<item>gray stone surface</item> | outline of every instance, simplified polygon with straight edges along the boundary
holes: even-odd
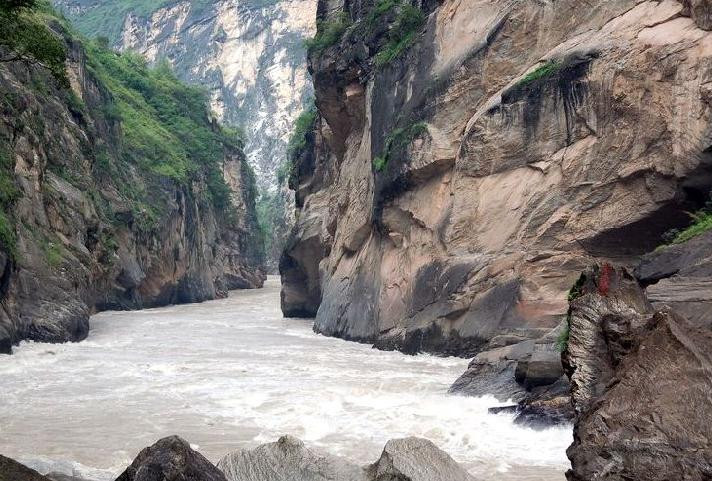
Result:
[[[407,438],[392,440],[387,443],[379,460],[369,468],[370,481],[475,481],[472,477],[446,453],[435,446],[431,441],[420,438],[411,437]]]
[[[367,481],[364,470],[360,467],[343,458],[326,454],[306,447],[302,441],[291,436],[283,436],[277,442],[263,445],[251,450],[242,450],[226,455],[217,463],[217,467],[222,470],[229,481]]]

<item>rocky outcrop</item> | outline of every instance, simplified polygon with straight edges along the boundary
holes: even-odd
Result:
[[[707,232],[684,243],[662,247],[643,257],[634,274],[646,288],[646,296],[655,307],[668,306],[696,325],[712,327],[712,256],[712,232]]]
[[[368,468],[370,478],[374,481],[474,481],[474,479],[446,453],[439,449],[431,442],[425,439],[411,437],[402,439],[392,440],[387,443],[379,460]]]
[[[249,168],[238,144],[219,144],[218,154],[201,164],[198,159],[185,159],[192,174],[188,180],[178,181],[171,166],[152,166],[147,159],[129,153],[129,142],[134,150],[150,153],[154,147],[141,144],[145,139],[128,138],[124,122],[136,119],[121,119],[116,105],[120,100],[107,82],[119,81],[100,77],[96,57],[90,62],[84,47],[57,23],[54,27],[65,36],[69,51],[68,68],[71,90],[56,84],[43,69],[16,62],[0,66],[0,138],[3,142],[0,157],[2,189],[0,219],[0,352],[10,352],[11,346],[24,338],[44,342],[78,341],[87,336],[89,314],[98,310],[139,308],[186,302],[198,302],[226,295],[227,289],[260,287],[264,279],[255,208],[255,189]],[[164,143],[175,142],[169,127],[153,124],[154,118],[143,117],[140,133],[156,128]],[[211,132],[218,138],[219,126],[204,113],[193,112],[206,137]],[[213,199],[221,193],[222,205]]]
[[[571,303],[570,334],[564,357],[572,387],[572,398],[576,413],[574,442],[567,452],[573,467],[566,475],[569,480],[582,481],[636,479],[657,480],[683,479],[696,480],[709,479],[712,474],[712,435],[707,414],[712,406],[708,395],[712,386],[712,333],[709,322],[704,326],[693,323],[666,307],[655,310],[645,297],[643,290],[627,270],[604,265],[587,273],[578,297]]]
[[[492,395],[502,402],[510,401],[517,404],[489,409],[493,413],[515,413],[515,423],[537,428],[560,424],[567,424],[573,422],[573,412],[569,394],[570,386],[561,361],[561,340],[567,328],[564,321],[541,339],[522,341],[481,352],[470,363],[467,370],[451,386],[449,393],[471,396],[479,396]],[[493,340],[492,344],[513,342],[511,338],[505,337]]]
[[[322,453],[306,447],[303,442],[290,436],[284,436],[274,443],[262,445],[252,450],[243,450],[232,453],[220,460],[217,466],[224,472],[229,481],[474,481],[472,477],[449,456],[429,441],[421,438],[408,438],[392,440],[387,443],[378,461],[366,467],[361,467],[342,458]]]
[[[150,447],[143,449],[129,467],[118,477],[115,481],[226,481],[224,474],[198,452],[194,451],[186,441],[177,436],[171,436],[160,440]]]
[[[595,259],[629,263],[658,246],[662,232],[689,223],[687,213],[703,203],[712,183],[710,112],[710,36],[700,10],[676,1],[607,0],[582,11],[579,1],[533,2],[477,0],[411,3],[421,14],[415,14],[401,2],[345,2],[323,0],[318,7],[323,35],[309,56],[319,112],[310,154],[297,168],[298,221],[283,260],[283,312],[315,313],[317,332],[410,352],[425,351],[469,356],[498,347],[504,335],[510,344],[542,338],[567,316],[567,292],[582,270]],[[396,45],[407,15],[417,20],[406,38],[417,40]]]

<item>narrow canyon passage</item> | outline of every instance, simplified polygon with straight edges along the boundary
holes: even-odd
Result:
[[[165,435],[180,434],[213,461],[234,449],[273,441],[287,432],[303,439],[308,445],[364,463],[376,461],[387,439],[412,435],[429,438],[482,480],[563,480],[568,463],[564,452],[571,440],[570,428],[554,428],[540,432],[514,426],[509,416],[486,414],[497,401],[446,395],[447,388],[465,368],[468,360],[376,351],[367,346],[313,334],[310,321],[282,319],[279,309],[279,278],[271,277],[263,290],[233,292],[227,300],[133,312],[106,312],[93,317],[87,342],[60,345],[22,343],[12,356],[0,358],[0,451],[43,471],[58,470],[107,481],[127,466],[139,450]]]

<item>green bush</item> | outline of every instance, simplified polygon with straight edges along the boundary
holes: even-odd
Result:
[[[375,62],[378,67],[382,67],[389,64],[398,58],[412,46],[415,42],[420,29],[423,27],[426,18],[424,13],[418,8],[407,4],[401,6],[397,17],[388,34],[388,41],[386,45],[380,49],[375,58]],[[387,2],[379,9],[386,11],[393,7]],[[376,6],[376,12],[380,7]]]
[[[524,86],[541,79],[550,77],[558,73],[562,66],[560,62],[550,60],[545,63],[523,77],[517,84],[519,86]]]
[[[317,34],[313,38],[305,40],[305,46],[310,53],[315,53],[320,52],[333,45],[339,42],[345,32],[351,24],[351,20],[346,12],[342,12],[332,19],[321,20],[317,22]]]
[[[424,122],[417,122],[406,128],[398,128],[392,131],[385,139],[385,147],[382,155],[375,157],[372,161],[374,170],[378,172],[382,172],[388,163],[393,152],[405,148],[414,140],[427,132],[427,124]]]
[[[288,157],[291,159],[298,155],[307,145],[307,134],[313,131],[317,115],[317,108],[312,104],[309,108],[302,112],[296,120],[294,125],[294,129],[289,139],[287,149]]]
[[[708,231],[712,230],[712,212],[702,211],[696,214],[691,214],[695,222],[687,228],[678,233],[672,241],[673,244],[677,244],[685,242]]]
[[[57,268],[63,263],[64,259],[64,251],[62,247],[57,244],[53,242],[48,242],[44,247],[46,261],[51,268]]]
[[[672,229],[661,236],[666,244],[678,244],[683,243],[708,231],[712,230],[712,193],[711,191],[708,200],[703,208],[697,212],[689,214],[693,218],[693,223],[685,229]]]
[[[569,318],[567,318],[564,328],[559,334],[556,343],[556,347],[557,351],[561,353],[565,351],[567,347],[570,335],[570,327]]]

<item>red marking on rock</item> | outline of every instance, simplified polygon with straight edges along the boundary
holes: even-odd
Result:
[[[603,296],[607,296],[610,289],[611,277],[612,272],[613,274],[613,269],[611,265],[607,263],[603,265],[598,285],[598,290],[599,294]]]

